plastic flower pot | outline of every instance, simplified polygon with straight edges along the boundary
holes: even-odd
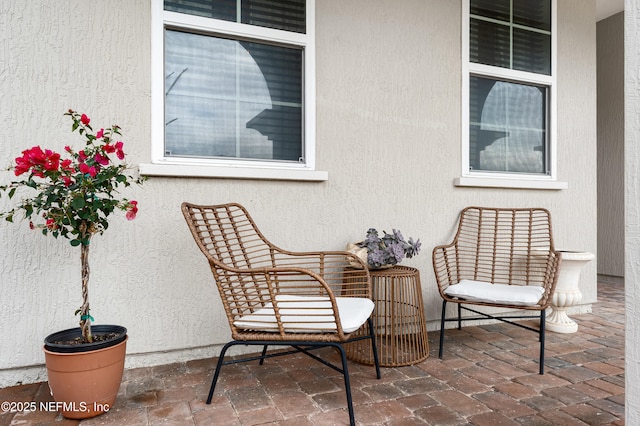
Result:
[[[116,333],[116,338],[92,343],[66,344],[53,342],[71,340],[82,336],[80,328],[68,329],[46,337],[44,349],[49,385],[56,407],[64,417],[71,419],[84,419],[94,417],[109,411],[115,402],[123,375],[127,336],[125,327],[106,325],[92,326],[93,335]]]

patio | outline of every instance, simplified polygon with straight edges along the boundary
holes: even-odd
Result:
[[[444,360],[437,359],[437,332],[430,332],[430,357],[415,366],[382,369],[382,380],[376,380],[373,367],[349,363],[356,420],[362,425],[410,425],[414,424],[449,425],[624,425],[624,286],[600,282],[598,291],[599,301],[588,314],[572,315],[579,323],[579,332],[574,334],[547,333],[546,373],[542,376],[537,373],[537,346],[532,333],[512,326],[494,325],[465,328],[447,333]],[[283,357],[267,360],[264,366],[241,364],[223,368],[213,402],[209,407],[205,403],[215,363],[210,359],[154,367],[126,370],[116,405],[107,414],[80,422],[63,419],[55,412],[37,411],[26,413],[0,412],[0,425],[149,425],[164,424],[187,425],[248,425],[267,424],[290,425],[331,425],[348,423],[342,377],[334,371],[306,358]],[[51,401],[46,382],[0,389],[0,401]]]

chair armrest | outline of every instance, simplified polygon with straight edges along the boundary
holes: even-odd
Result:
[[[362,297],[371,298],[371,290],[369,270],[366,264],[356,255],[347,251],[291,252],[282,250],[273,253],[269,268],[297,268],[300,273],[313,275],[317,279],[327,284],[330,289],[339,295],[347,297]]]
[[[457,283],[460,278],[458,274],[457,261],[457,252],[455,243],[449,243],[451,244],[437,246],[433,249],[432,256],[432,260],[437,286],[442,297],[445,297],[444,290],[450,285]]]
[[[317,259],[317,261],[322,261],[323,258],[342,258],[346,257],[349,264],[358,269],[368,269],[368,265],[358,256],[348,251],[324,251],[302,252],[296,252],[277,249],[277,259],[283,259],[290,257],[298,259],[303,258]]]
[[[541,297],[540,305],[546,307],[550,304],[552,296],[555,291],[556,286],[559,275],[560,267],[562,259],[561,252],[557,251],[551,251],[549,254],[550,258],[547,266],[547,270],[545,274],[544,284],[545,292],[542,298]]]
[[[345,269],[340,273],[332,268],[328,268],[325,262],[322,275],[311,269],[292,266],[270,267],[228,271],[218,268],[214,272],[233,334],[240,332],[236,324],[248,315],[253,317],[252,321],[259,321],[259,313],[269,310],[273,328],[272,332],[278,331],[281,335],[290,334],[286,329],[288,328],[280,316],[280,307],[287,305],[292,298],[308,301],[308,309],[298,306],[296,310],[300,316],[309,315],[307,322],[312,324],[316,321],[327,322],[327,318],[334,318],[336,326],[336,332],[342,340],[346,334],[343,330],[340,316],[338,298],[357,298],[371,300],[370,293],[369,275],[367,270]],[[318,313],[317,303],[324,305],[323,313]],[[224,290],[231,287],[239,290],[232,292]]]

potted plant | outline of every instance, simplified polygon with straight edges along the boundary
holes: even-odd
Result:
[[[399,263],[406,257],[411,258],[419,253],[421,244],[419,239],[415,241],[411,237],[407,242],[399,230],[393,229],[391,234],[383,231],[384,236],[380,237],[378,231],[374,228],[369,228],[367,232],[365,240],[355,243],[348,243],[347,250],[357,255],[366,263],[370,269],[378,269],[390,267]]]
[[[18,195],[23,198],[10,210],[0,215],[10,222],[19,214],[29,222],[29,227],[46,235],[67,238],[71,245],[80,249],[82,303],[76,312],[79,317],[79,327],[54,333],[46,337],[44,349],[50,388],[65,417],[74,418],[92,417],[107,411],[114,401],[121,381],[127,337],[125,328],[120,326],[100,325],[92,327],[89,299],[89,253],[91,238],[97,234],[101,234],[109,227],[109,216],[117,210],[123,210],[128,220],[133,220],[138,210],[137,201],[120,197],[119,188],[142,183],[144,178],[133,176],[125,161],[125,155],[119,126],[115,125],[94,132],[86,115],[70,110],[65,113],[72,121],[71,130],[84,137],[84,146],[77,150],[66,145],[64,156],[51,150],[35,146],[22,152],[10,168],[20,179],[0,187],[0,196],[4,193],[11,199]],[[101,378],[93,367],[105,367],[106,378]],[[97,388],[104,384],[111,388],[103,390]]]

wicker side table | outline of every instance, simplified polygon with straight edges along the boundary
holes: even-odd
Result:
[[[395,266],[391,268],[370,271],[372,283],[372,292],[375,305],[372,319],[374,326],[380,365],[386,367],[395,367],[415,364],[427,358],[429,354],[428,340],[419,273],[416,268],[401,266]],[[347,357],[354,361],[369,365],[373,365],[373,356],[369,340],[360,340],[347,345]],[[355,333],[363,334],[362,328]]]

